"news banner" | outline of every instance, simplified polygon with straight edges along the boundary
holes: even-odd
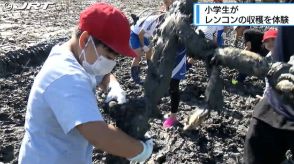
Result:
[[[294,26],[294,16],[293,12],[294,8],[294,3],[195,3],[193,7],[193,21],[194,25],[199,26],[213,26],[217,25],[228,26]]]

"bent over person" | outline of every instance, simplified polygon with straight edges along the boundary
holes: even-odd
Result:
[[[119,84],[113,75],[109,75],[116,64],[115,58],[120,54],[126,56],[135,57],[135,54],[129,46],[130,31],[129,22],[125,16],[121,11],[110,5],[105,3],[95,3],[80,13],[79,25],[75,35],[70,40],[63,44],[53,47],[49,56],[34,81],[28,100],[25,124],[25,133],[20,150],[19,159],[19,164],[87,164],[92,163],[92,154],[93,146],[114,155],[126,158],[135,162],[141,162],[146,160],[150,157],[153,150],[153,143],[151,139],[145,142],[137,140],[129,136],[117,128],[104,122],[103,118],[98,107],[95,94],[96,83],[96,79],[102,79],[104,80],[100,83],[110,90],[113,98],[123,98],[122,91]]]
[[[294,152],[294,109],[293,100],[289,100],[283,97],[289,94],[293,94],[293,90],[289,93],[282,93],[274,87],[267,81],[267,86],[262,100],[255,106],[253,115],[245,141],[245,151],[244,160],[246,164],[261,164],[270,163],[277,164],[282,162],[286,159],[285,155],[288,149]],[[275,47],[272,54],[272,58],[274,62],[288,63],[292,65],[291,73],[293,74],[293,68],[294,62],[293,58],[294,50],[293,46],[294,44],[294,27],[281,27],[278,31],[278,35],[276,39]],[[281,88],[284,89],[285,85]]]

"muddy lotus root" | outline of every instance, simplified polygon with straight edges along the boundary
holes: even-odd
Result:
[[[233,69],[237,69],[240,72],[249,75],[258,76],[256,77],[264,78],[266,75],[270,67],[269,62],[259,55],[255,53],[248,51],[235,48],[225,48],[223,49],[217,49],[215,52],[215,59],[217,63],[223,66],[226,66]]]

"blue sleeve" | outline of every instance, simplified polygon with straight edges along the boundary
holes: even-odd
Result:
[[[220,30],[218,31],[217,32],[217,44],[219,47],[223,46],[223,41],[222,34],[224,31],[225,30]]]

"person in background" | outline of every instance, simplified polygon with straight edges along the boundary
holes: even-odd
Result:
[[[169,92],[171,101],[170,106],[170,111],[167,117],[163,123],[163,127],[166,128],[170,128],[174,126],[178,121],[176,115],[178,111],[180,100],[180,87],[179,85],[181,80],[185,79],[185,76],[188,70],[191,68],[194,61],[192,58],[187,57],[187,51],[184,45],[180,43],[179,43],[176,55],[176,61],[173,71],[172,69],[172,74],[169,88]],[[163,3],[165,4],[165,8],[168,10],[173,1],[171,0],[166,0],[169,2],[167,3]]]
[[[236,33],[235,38],[233,45],[234,47],[241,48],[239,44],[241,42],[242,44],[242,36],[244,35],[244,31],[251,28],[249,27],[251,26],[234,26],[233,29]]]
[[[275,29],[272,28],[270,29],[264,33],[263,39],[262,41],[265,47],[269,52],[266,56],[267,58],[271,58],[271,55],[274,48],[275,42],[277,35],[278,31]]]
[[[244,38],[245,50],[247,50],[258,54],[264,57],[265,57],[268,52],[263,46],[262,42],[263,36],[264,34],[258,30],[254,29],[248,29],[244,31]],[[236,80],[238,82],[243,82],[245,79],[247,75],[240,73],[239,73]],[[235,81],[233,78],[232,82]]]
[[[273,50],[275,46],[275,42],[277,35],[278,31],[277,30],[272,28],[265,32],[263,36],[263,40],[262,41],[265,47],[265,48],[270,52],[266,55],[265,60],[268,60],[270,62],[272,61],[272,57],[271,55]],[[265,78],[266,87],[265,88],[265,92],[269,86],[268,87],[268,83],[267,78]],[[259,95],[256,95],[257,98],[261,99],[264,98]]]
[[[121,97],[120,86],[115,77],[109,74],[116,64],[115,60],[120,54],[131,57],[135,57],[136,55],[129,46],[130,30],[128,19],[120,10],[106,3],[95,3],[81,12],[78,27],[71,39],[64,43],[53,47],[41,70],[36,77],[30,92],[27,107],[25,125],[25,134],[23,138],[19,154],[18,163],[23,164],[88,164],[92,163],[92,156],[93,146],[114,155],[126,158],[133,162],[142,162],[146,160],[151,156],[153,149],[153,143],[151,139],[144,142],[131,137],[119,129],[105,122],[99,110],[95,93],[96,85],[96,77],[102,77],[101,85],[104,89],[108,88],[113,97]]]
[[[227,27],[223,26],[217,26],[217,31],[215,35],[216,35],[214,40],[217,42],[217,46],[219,47],[223,47],[224,45],[224,39],[227,31]],[[217,3],[223,3],[223,0],[215,0],[212,2]]]
[[[216,38],[218,47],[224,47],[224,39],[226,36],[227,27],[222,26],[224,27],[223,28],[219,28],[218,32],[217,30]]]
[[[199,30],[200,30],[204,33],[205,37],[206,38],[214,42],[216,46],[221,47],[223,46],[223,40],[222,35],[224,31],[224,26],[199,26],[196,30],[198,34]]]
[[[131,76],[133,80],[136,84],[143,84],[143,80],[140,77],[141,68],[140,67],[141,56],[145,55],[147,62],[151,59],[152,51],[152,46],[151,48],[149,39],[153,36],[153,32],[154,32],[157,25],[163,15],[162,14],[152,15],[152,14],[145,17],[139,18],[139,19],[135,24],[131,26],[131,30],[130,43],[131,47],[135,52],[138,56],[133,59],[131,66]],[[173,2],[173,0],[163,0],[163,4],[160,8],[162,12],[168,11],[170,6]]]
[[[180,100],[180,87],[179,85],[181,80],[185,79],[185,76],[188,70],[191,68],[194,61],[192,58],[187,57],[187,51],[185,47],[181,44],[180,43],[178,48],[176,58],[176,62],[174,68],[172,72],[172,75],[170,83],[169,92],[171,101],[170,108],[170,112],[167,117],[165,121],[163,123],[163,127],[165,128],[169,128],[175,125],[178,121],[176,115],[178,111]]]
[[[159,20],[160,15],[152,15],[150,16],[144,17],[139,19],[135,24],[131,26],[131,30],[130,43],[131,47],[135,52],[137,56],[133,60],[131,66],[131,76],[133,80],[136,84],[143,84],[143,82],[141,78],[140,79],[140,74],[141,70],[139,65],[141,60],[141,57],[144,53],[147,61],[151,59],[152,51],[151,46],[150,48],[150,43],[149,39],[151,38]]]

